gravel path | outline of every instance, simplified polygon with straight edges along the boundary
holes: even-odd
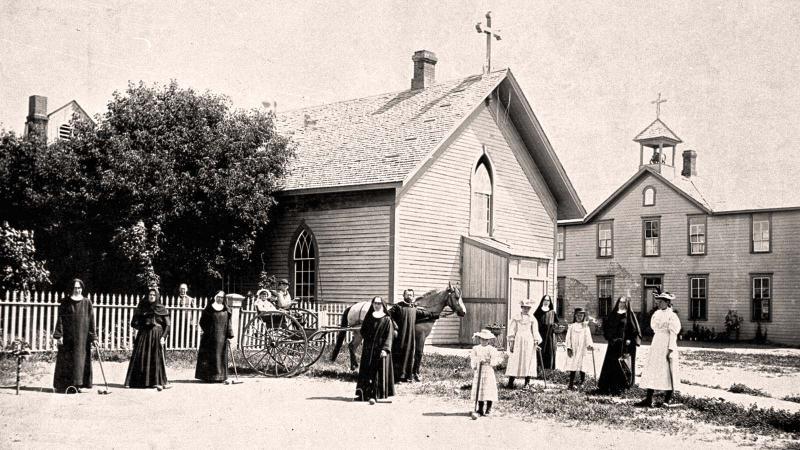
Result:
[[[36,380],[25,380],[25,384],[44,388],[28,388],[17,397],[12,389],[0,389],[0,448],[231,448],[250,447],[273,448],[447,448],[535,448],[546,435],[548,448],[576,448],[591,443],[591,448],[700,448],[716,438],[700,429],[694,436],[666,436],[658,433],[611,430],[592,424],[577,427],[546,420],[527,420],[499,415],[472,421],[466,413],[472,407],[465,400],[448,400],[403,393],[402,385],[392,404],[371,405],[350,402],[354,386],[348,383],[302,377],[289,379],[245,378],[243,384],[226,386],[194,383],[191,370],[167,370],[175,387],[165,391],[125,389],[116,384],[123,380],[127,363],[107,363],[104,369],[113,382],[111,395],[97,395],[98,383],[91,392],[75,395],[57,395],[48,393],[52,371]],[[714,448],[735,448],[735,443],[716,440]],[[95,367],[97,381],[101,381],[99,368]]]

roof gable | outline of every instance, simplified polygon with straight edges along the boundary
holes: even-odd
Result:
[[[633,139],[637,142],[663,139],[677,143],[681,143],[682,141],[671,129],[659,119],[657,118]]]
[[[69,102],[53,111],[48,114],[48,118],[53,116],[58,113],[65,108],[72,107],[73,111],[77,112],[83,120],[87,120],[91,123],[95,123],[94,119],[78,104],[74,99]]]

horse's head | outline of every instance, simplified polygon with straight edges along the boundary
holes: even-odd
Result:
[[[466,308],[462,298],[462,291],[458,285],[454,286],[449,282],[446,291],[447,301],[447,305],[460,317],[464,317],[466,313]]]

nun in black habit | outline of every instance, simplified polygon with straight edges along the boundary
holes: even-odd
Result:
[[[209,382],[222,382],[227,379],[228,357],[228,339],[234,338],[231,322],[231,315],[224,293],[221,291],[216,294],[213,301],[208,303],[202,312],[199,323],[202,332],[198,351],[195,378]]]
[[[616,395],[631,387],[635,378],[636,351],[641,342],[642,335],[635,313],[631,310],[628,297],[621,296],[606,319],[603,326],[604,337],[607,339],[608,345],[598,382],[598,388],[600,393]]]
[[[169,332],[170,322],[168,310],[160,302],[160,296],[157,288],[150,288],[146,297],[141,299],[135,311],[130,326],[138,331],[134,343],[134,347],[126,377],[125,386],[132,388],[155,388],[159,390],[169,388],[165,366],[164,343]]]
[[[64,393],[68,388],[72,387],[78,392],[92,387],[91,345],[97,339],[91,301],[83,296],[84,284],[81,280],[75,278],[72,282],[72,295],[61,299],[58,308],[58,314],[53,337],[57,342],[58,351],[56,361],[53,386],[56,393]]]
[[[360,330],[363,341],[361,360],[356,389],[356,401],[367,401],[371,399],[383,399],[394,395],[394,377],[391,353],[394,329],[392,319],[387,313],[386,305],[381,297],[377,296],[373,298]]]
[[[556,333],[556,326],[559,322],[552,300],[551,296],[546,294],[542,298],[540,303],[534,314],[534,316],[538,322],[539,332],[542,338],[541,348],[542,362],[543,369],[555,369],[556,351],[557,346]]]

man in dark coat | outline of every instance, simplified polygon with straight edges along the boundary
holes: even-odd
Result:
[[[438,318],[438,315],[423,310],[416,307],[413,289],[406,289],[403,294],[403,300],[395,304],[391,310],[391,316],[397,326],[397,335],[393,342],[392,354],[394,374],[398,382],[404,382],[410,380],[419,381],[419,376],[414,371],[416,347],[415,325],[418,320]]]

